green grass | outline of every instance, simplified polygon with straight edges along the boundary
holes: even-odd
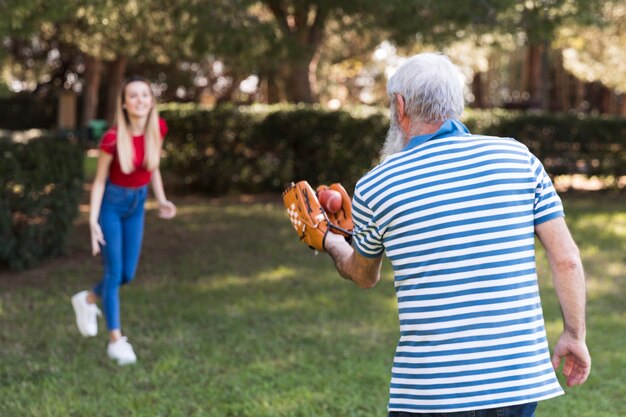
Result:
[[[194,197],[178,198],[179,216],[170,222],[157,219],[154,209],[148,211],[146,239],[136,281],[122,290],[122,324],[139,357],[138,365],[121,368],[107,360],[105,333],[89,340],[78,336],[69,299],[72,294],[93,284],[101,272],[100,260],[90,257],[85,212],[77,223],[67,254],[39,268],[17,274],[0,274],[0,416],[385,416],[391,362],[399,331],[391,271],[385,264],[384,278],[375,289],[365,291],[340,278],[326,255],[315,256],[298,241],[277,200],[246,204]],[[626,313],[624,307],[624,278],[626,274],[626,199],[566,198],[567,220],[582,251],[588,275],[588,340],[594,362],[591,378],[585,386],[567,390],[567,395],[540,404],[538,416],[616,416],[623,412],[626,389],[623,378],[626,361]],[[538,255],[546,320],[550,339],[553,344],[562,325],[543,254]]]
[[[95,176],[97,167],[97,159],[98,161],[97,152],[94,150],[86,153],[84,160],[84,169],[85,181],[91,182]]]

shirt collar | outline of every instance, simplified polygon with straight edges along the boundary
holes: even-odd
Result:
[[[464,124],[455,119],[447,119],[441,126],[437,132],[428,134],[415,136],[411,138],[403,150],[404,151],[414,148],[430,140],[435,139],[456,136],[465,136],[470,134],[470,132]]]

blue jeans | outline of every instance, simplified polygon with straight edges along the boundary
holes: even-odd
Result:
[[[136,188],[126,188],[107,182],[104,193],[99,216],[99,221],[106,245],[101,245],[102,258],[104,265],[104,274],[102,280],[92,289],[102,300],[108,331],[121,329],[120,318],[119,286],[130,282],[134,278],[140,254],[144,228],[144,205],[147,195],[147,186]]]
[[[524,404],[491,409],[445,413],[416,413],[392,411],[387,415],[390,417],[534,417],[537,404],[537,402],[533,402]]]

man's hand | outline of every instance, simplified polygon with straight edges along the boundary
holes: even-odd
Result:
[[[575,338],[566,331],[562,334],[554,349],[554,353],[552,357],[552,363],[555,370],[559,367],[562,358],[566,358],[563,368],[563,373],[567,379],[567,386],[570,387],[577,385],[581,385],[585,382],[589,375],[591,366],[591,360],[589,352],[585,343],[584,338]]]

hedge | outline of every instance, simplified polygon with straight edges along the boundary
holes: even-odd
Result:
[[[13,269],[18,270],[37,265],[44,259],[62,253],[73,222],[78,213],[78,204],[83,191],[83,166],[84,150],[64,139],[49,137],[39,137],[23,143],[17,143],[4,139],[0,141],[0,155],[2,159],[0,166],[0,253],[0,263]]]
[[[58,97],[54,94],[50,94],[45,96],[29,93],[24,93],[0,98],[0,113],[2,116],[0,119],[0,129],[18,130],[35,129],[49,129],[57,123],[58,103]]]
[[[520,113],[499,111],[491,112],[469,112],[465,121],[472,132],[498,136],[513,137],[525,144],[543,163],[550,175],[583,174],[589,176],[616,177],[626,174],[626,119],[605,117],[581,116],[574,114],[550,114]]]
[[[223,107],[212,110],[189,104],[164,106],[160,112],[170,126],[166,148],[168,155],[164,165],[190,185],[210,193],[279,191],[291,181],[305,179],[314,184],[340,181],[350,190],[359,178],[377,163],[379,151],[387,131],[389,120],[382,109],[363,111],[329,111],[310,106],[248,107]],[[467,111],[463,120],[473,133],[513,137],[526,144],[544,163],[548,172],[554,175],[580,173],[588,175],[615,176],[626,175],[626,120],[569,115],[533,114],[498,111]]]
[[[305,179],[313,184],[341,182],[350,188],[370,168],[377,157],[380,138],[384,136],[387,128],[385,116],[379,113],[361,117],[345,112],[324,111],[313,107],[294,107],[287,109],[260,108],[261,110],[226,107],[212,111],[204,109],[184,106],[180,108],[167,108],[160,113],[167,120],[170,130],[166,144],[167,156],[164,166],[183,178],[186,183],[211,193],[280,191],[291,181]]]

